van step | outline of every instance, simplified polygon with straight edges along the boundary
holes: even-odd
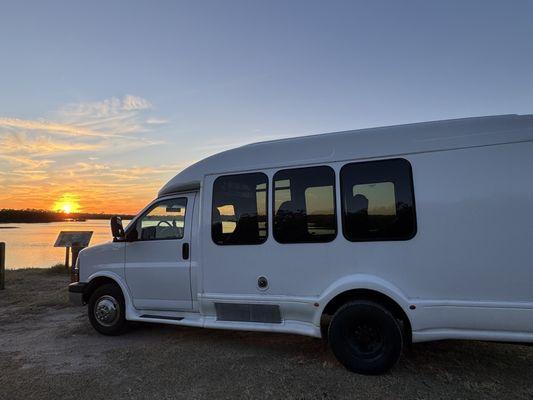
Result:
[[[183,317],[162,316],[145,314],[140,316],[141,318],[154,319],[158,319],[171,320],[178,321],[183,320]]]

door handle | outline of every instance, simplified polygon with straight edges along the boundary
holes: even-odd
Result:
[[[183,260],[185,260],[189,259],[189,252],[190,254],[189,244],[187,243],[183,243],[182,246],[182,256]]]

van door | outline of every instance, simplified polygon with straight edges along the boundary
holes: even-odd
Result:
[[[206,231],[211,228],[210,237],[202,243],[203,288],[206,298],[219,298],[220,294],[236,298],[246,303],[265,302],[280,303],[292,297],[306,297],[317,296],[334,278],[335,269],[330,268],[335,236],[337,232],[335,197],[335,173],[328,165],[275,171],[270,184],[266,174],[256,172],[207,178],[205,188],[213,187],[211,199],[206,196],[206,201],[202,228]]]
[[[126,242],[125,261],[126,280],[133,300],[134,307],[138,309],[161,310],[192,310],[191,281],[190,277],[191,269],[190,254],[191,232],[195,193],[181,195],[177,197],[156,202],[143,213],[128,231],[127,236],[130,241]]]

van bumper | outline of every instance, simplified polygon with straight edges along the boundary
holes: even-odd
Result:
[[[84,303],[83,299],[86,287],[87,287],[87,283],[79,282],[75,282],[77,283],[72,283],[68,286],[69,298],[70,303],[79,306],[83,305]]]

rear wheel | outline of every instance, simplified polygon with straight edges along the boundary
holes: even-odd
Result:
[[[88,305],[88,313],[89,319],[93,327],[99,332],[106,335],[117,335],[123,332],[126,324],[125,315],[125,304],[122,292],[119,287],[113,284],[104,284],[95,290],[90,297]]]
[[[401,355],[403,343],[402,331],[399,323],[386,308],[376,302],[360,300],[348,302],[339,309],[333,316],[328,332],[328,339],[333,352],[337,358],[348,370],[363,374],[374,375],[386,372],[396,364]]]

